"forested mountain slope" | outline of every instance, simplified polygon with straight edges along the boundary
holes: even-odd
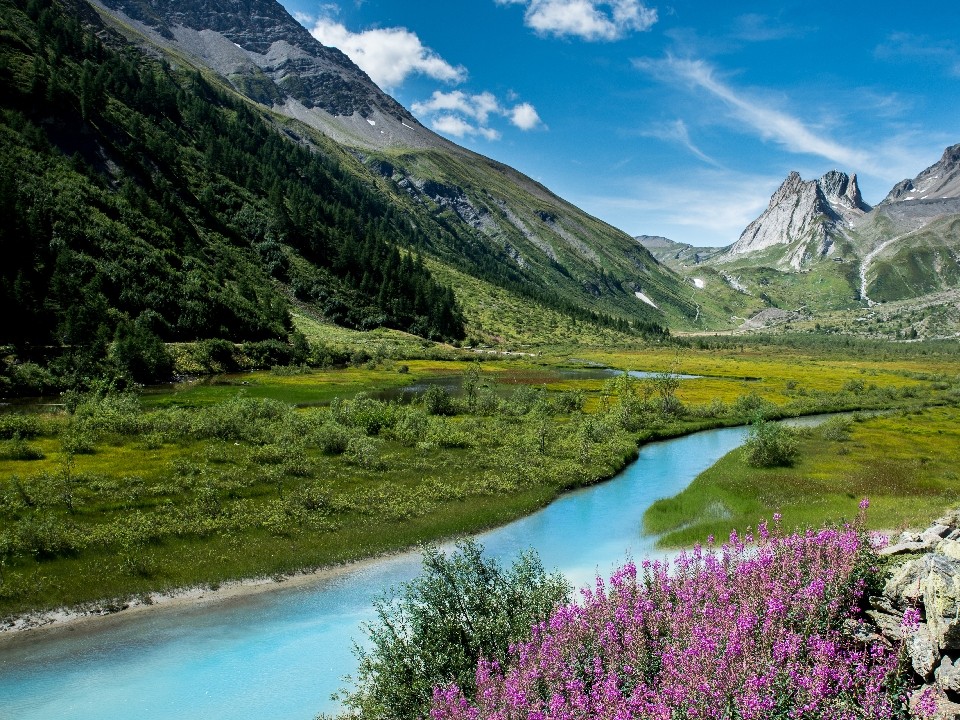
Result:
[[[106,24],[100,11],[80,0],[0,0],[0,195],[5,221],[0,228],[0,299],[10,309],[0,320],[0,342],[8,358],[47,361],[62,385],[83,384],[109,369],[142,381],[166,373],[162,342],[220,338],[232,341],[290,342],[290,302],[303,303],[326,320],[353,328],[394,327],[431,339],[464,338],[464,318],[453,287],[437,281],[422,261],[425,255],[521,298],[581,320],[631,332],[663,332],[667,322],[698,316],[687,287],[626,235],[585,214],[512,169],[442,141],[433,147],[346,148],[307,124],[243,97],[205,66],[159,50],[130,29]],[[637,299],[640,292],[655,300],[656,308]]]

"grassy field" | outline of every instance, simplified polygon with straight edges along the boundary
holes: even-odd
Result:
[[[893,531],[925,525],[945,509],[960,503],[960,410],[955,405],[874,416],[837,417],[818,428],[799,430],[799,457],[792,467],[752,468],[745,460],[743,447],[733,451],[701,475],[680,495],[656,502],[644,515],[644,531],[659,535],[662,546],[682,546],[704,541],[710,534],[724,539],[733,527],[742,531],[780,512],[782,527],[789,529],[853,519],[862,498],[870,498],[869,528]]]
[[[849,441],[804,437],[800,465],[782,472],[809,483],[785,501],[776,499],[793,485],[779,476],[741,468],[733,455],[715,469],[727,479],[720,495],[682,495],[648,516],[649,527],[680,543],[700,535],[690,519],[706,518],[711,533],[753,523],[777,504],[789,522],[818,522],[840,516],[863,493],[875,498],[874,523],[894,525],[933,514],[950,502],[949,457],[940,462],[935,443],[956,440],[959,363],[951,357],[873,353],[875,360],[769,345],[683,348],[658,345],[606,351],[556,346],[523,356],[483,355],[479,364],[468,351],[432,347],[416,359],[417,340],[399,333],[337,331],[304,323],[313,343],[364,347],[356,366],[322,369],[286,368],[226,375],[131,396],[84,397],[70,413],[0,413],[0,615],[242,577],[268,575],[336,563],[499,524],[534,510],[566,490],[608,478],[631,460],[640,441],[744,422],[759,413],[771,418],[831,411],[890,409],[915,413],[855,424]],[[412,405],[375,399],[371,394],[433,379],[444,380]],[[596,363],[625,370],[676,371],[704,377],[677,381],[664,374],[645,379],[597,375]],[[925,428],[921,455],[883,453],[876,448],[901,442],[903,428]],[[836,465],[809,466],[821,447]],[[882,457],[887,465],[872,466],[861,457]],[[585,375],[565,372],[569,367],[595,368]],[[843,472],[855,477],[846,490]]]

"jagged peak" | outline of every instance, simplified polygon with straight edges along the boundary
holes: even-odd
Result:
[[[831,170],[816,180],[804,181],[798,172],[792,171],[773,195],[766,211],[749,225],[728,251],[729,256],[762,250],[780,245],[791,246],[790,250],[785,249],[784,262],[797,268],[810,257],[828,255],[833,245],[833,236],[871,209],[863,202],[855,175],[850,176],[840,170]]]
[[[882,204],[907,201],[928,200],[940,200],[960,197],[960,143],[946,148],[939,161],[927,168],[913,179],[905,179],[897,183],[883,200]]]
[[[863,201],[857,182],[856,174],[849,176],[840,170],[831,170],[815,182],[823,194],[825,199],[832,205],[839,204],[851,209],[861,210],[865,212],[870,211],[870,206]]]

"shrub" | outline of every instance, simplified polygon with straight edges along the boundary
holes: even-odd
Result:
[[[74,418],[62,430],[60,436],[61,445],[64,452],[68,454],[93,454],[98,437],[96,432],[90,422]]]
[[[796,433],[788,427],[779,423],[767,421],[757,415],[752,424],[744,448],[744,455],[747,463],[752,466],[762,468],[792,465],[798,453],[798,446]]]
[[[375,602],[377,621],[366,626],[370,642],[368,647],[357,646],[359,665],[356,690],[344,694],[345,705],[368,720],[412,720],[428,716],[433,687],[453,681],[471,691],[479,658],[506,660],[509,646],[527,637],[531,627],[545,620],[556,607],[568,599],[569,588],[560,574],[547,574],[534,552],[524,554],[507,570],[483,555],[483,547],[471,540],[458,544],[456,552],[448,556],[433,548],[424,552],[422,576],[402,586],[395,594]]]
[[[453,401],[448,391],[443,387],[436,385],[431,385],[423,395],[421,401],[426,411],[431,415],[453,415],[455,412]]]
[[[310,435],[309,441],[317,446],[325,455],[340,455],[346,451],[352,435],[349,429],[333,420],[328,420],[315,429]]]
[[[584,590],[582,604],[564,606],[533,630],[531,640],[514,645],[506,662],[494,654],[479,662],[474,682],[438,682],[430,715],[433,720],[490,720],[498,718],[657,720],[696,718],[707,720],[786,720],[790,718],[867,718],[881,720],[906,717],[905,694],[896,674],[900,649],[843,632],[845,623],[854,622],[875,555],[856,526],[812,531],[780,538],[769,534],[762,523],[757,545],[736,535],[716,553],[697,548],[680,556],[672,568],[668,563],[644,561],[641,572],[631,562],[612,576],[609,585],[598,579],[594,590]]]
[[[18,437],[25,439],[32,439],[37,437],[43,433],[43,428],[39,419],[31,415],[17,414],[0,414],[0,439],[5,439],[9,440]]]
[[[368,437],[354,437],[350,439],[344,452],[344,457],[350,462],[356,465],[372,470],[382,468],[383,464],[380,458],[380,448],[379,443]]]
[[[758,416],[767,417],[777,408],[774,404],[764,399],[753,390],[747,394],[741,395],[735,400],[731,408],[734,414],[743,417],[747,417]]]
[[[0,443],[0,459],[20,461],[30,461],[43,459],[45,456],[41,449],[31,445],[24,439],[16,435],[13,439]]]

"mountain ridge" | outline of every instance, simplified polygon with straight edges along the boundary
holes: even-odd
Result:
[[[720,262],[785,244],[782,264],[796,270],[815,260],[833,254],[835,241],[844,236],[848,228],[871,209],[863,200],[857,182],[856,174],[849,176],[844,172],[833,170],[813,181],[804,181],[798,172],[791,172],[771,197],[767,209],[744,229],[740,237],[718,258]]]

